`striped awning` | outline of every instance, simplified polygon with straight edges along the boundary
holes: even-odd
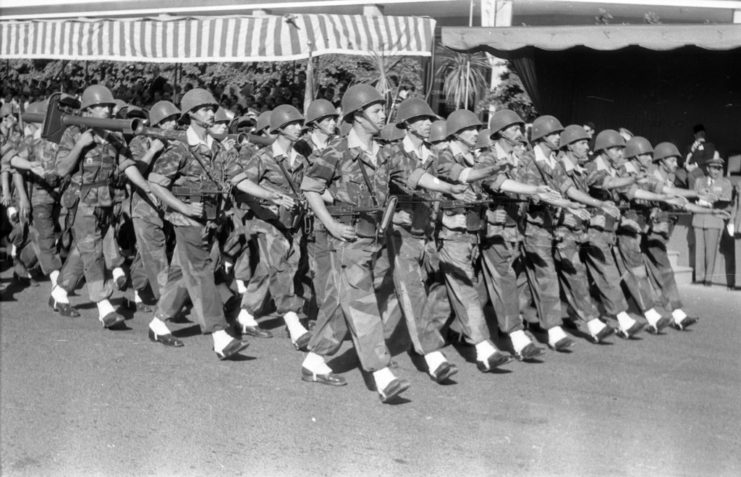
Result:
[[[40,59],[95,60],[149,62],[223,62],[290,61],[325,54],[431,56],[435,23],[431,18],[413,17],[313,14],[279,16],[252,16],[110,19],[77,19],[0,22],[0,59]]]

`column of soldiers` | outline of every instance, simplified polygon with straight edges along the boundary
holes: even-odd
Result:
[[[67,297],[84,282],[104,329],[126,329],[124,317],[109,301],[115,287],[126,287],[121,249],[136,251],[130,273],[136,311],[152,313],[148,326],[150,340],[173,348],[185,344],[169,327],[189,308],[220,360],[236,357],[248,344],[246,337],[271,338],[274,334],[259,321],[274,312],[281,317],[294,348],[305,353],[301,367],[302,380],[341,387],[347,381],[326,364],[349,333],[363,371],[371,377],[382,402],[394,401],[410,384],[396,374],[392,355],[406,350],[419,358],[433,381],[446,384],[458,370],[442,350],[454,338],[471,346],[467,359],[485,374],[515,359],[526,362],[543,358],[547,347],[559,353],[572,349],[577,335],[599,344],[613,333],[629,340],[644,329],[659,335],[669,324],[682,331],[699,319],[685,314],[665,248],[677,213],[724,215],[724,210],[712,207],[717,198],[674,186],[673,176],[680,153],[671,142],[653,146],[642,136],[626,140],[614,129],[598,133],[591,156],[588,135],[580,125],[563,126],[553,115],[535,119],[530,140],[525,140],[523,120],[511,110],[496,111],[487,130],[472,111],[458,110],[441,120],[422,99],[410,98],[399,104],[394,123],[387,121],[384,97],[368,84],[351,86],[342,98],[340,112],[326,99],[310,103],[305,115],[286,104],[260,116],[249,136],[228,134],[231,119],[208,91],[194,88],[183,96],[180,106],[161,100],[147,113],[148,127],[134,129],[103,122],[71,122],[56,143],[46,131],[48,101],[30,105],[21,131],[13,111],[3,108],[1,126],[3,203],[14,213],[10,238],[19,279],[37,265],[51,283],[49,306],[67,318],[81,315]],[[90,86],[78,101],[65,95],[53,99],[68,116],[107,120],[117,103],[105,86]],[[119,105],[119,115],[144,117],[140,109]],[[148,289],[155,307],[142,301]],[[241,302],[233,313],[226,302]],[[564,320],[577,330],[567,335]]]

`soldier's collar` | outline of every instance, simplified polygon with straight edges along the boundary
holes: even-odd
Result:
[[[348,148],[352,148],[359,149],[369,155],[374,161],[380,149],[379,144],[375,140],[371,140],[370,151],[367,147],[360,139],[354,129],[351,129],[347,136],[347,142]]]
[[[210,150],[211,150],[215,139],[206,133],[206,139],[205,141],[200,138],[192,128],[192,126],[189,126],[186,131],[186,135],[187,141],[189,146],[193,147],[198,146],[202,144]]]
[[[538,144],[533,149],[535,160],[540,162],[544,162],[548,164],[551,169],[556,168],[556,161],[553,156],[553,152],[548,149],[542,145]]]
[[[311,141],[316,145],[319,150],[323,150],[327,147],[329,143],[331,138],[327,137],[326,139],[322,139],[316,132],[317,131],[311,131],[310,134]]]
[[[403,150],[407,153],[415,153],[424,164],[428,160],[431,155],[431,152],[424,142],[422,142],[419,149],[415,147],[410,138],[407,134],[402,141]]]
[[[298,154],[296,150],[291,147],[289,151],[285,151],[276,141],[270,145],[274,158],[285,157],[289,162],[293,167],[297,159]]]
[[[462,157],[466,162],[468,166],[473,166],[475,162],[475,158],[470,150],[466,150],[456,141],[450,141],[449,148],[453,155]]]
[[[561,157],[561,162],[564,168],[568,172],[575,171],[579,173],[582,173],[586,170],[576,162],[567,154],[563,154]]]
[[[632,174],[636,174],[640,172],[640,167],[636,166],[636,164],[632,161],[625,161],[623,165],[623,167],[626,173]]]

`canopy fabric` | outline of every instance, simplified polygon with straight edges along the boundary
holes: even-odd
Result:
[[[307,14],[304,15],[111,19],[76,19],[37,21],[0,21],[0,59],[47,59],[155,62],[225,62],[286,61],[302,59],[323,54],[431,56],[436,20],[420,17]]]
[[[500,57],[509,57],[518,50],[528,47],[549,51],[556,51],[581,46],[596,50],[617,50],[631,46],[635,46],[658,51],[670,50],[688,46],[695,46],[709,50],[727,50],[741,47],[741,24],[705,25],[665,25],[603,25],[581,26],[497,27],[476,28],[460,27],[442,27],[441,36],[443,46],[460,51],[485,51]]]

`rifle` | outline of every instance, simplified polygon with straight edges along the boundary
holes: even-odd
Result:
[[[310,235],[313,231],[313,216],[308,213],[309,209],[308,204],[304,197],[292,188],[292,194],[287,194],[283,191],[268,184],[258,184],[264,189],[284,195],[292,196],[294,203],[294,207],[288,211],[289,217],[281,217],[280,208],[276,217],[270,219],[278,220],[280,223],[291,231],[296,231],[300,224],[305,235]],[[272,206],[276,205],[266,200],[262,200],[259,205]]]
[[[388,229],[390,225],[398,203],[398,196],[392,195],[388,197],[384,206],[365,206],[343,205],[331,205],[327,206],[327,210],[332,216],[345,217],[352,217],[355,223],[361,215],[382,213],[381,219],[377,231],[377,236],[383,236]]]
[[[218,211],[223,203],[224,195],[223,189],[216,187],[195,187],[184,185],[175,185],[172,189],[173,196],[186,203],[193,203],[195,202],[202,203],[204,207],[205,218],[208,220],[215,220],[218,215]]]

